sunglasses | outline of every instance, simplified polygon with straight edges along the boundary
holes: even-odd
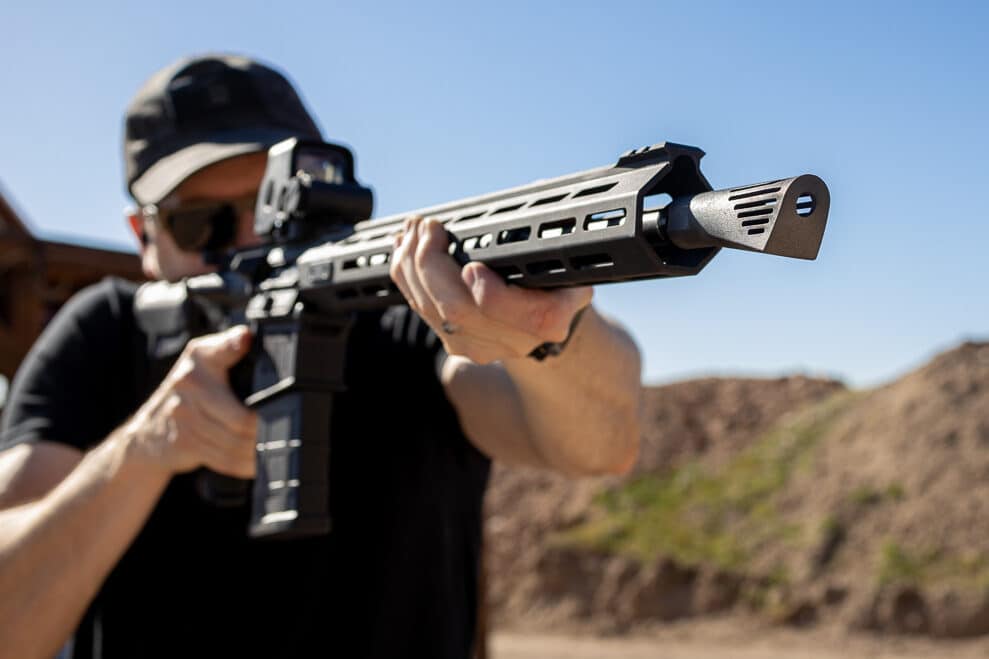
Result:
[[[232,246],[236,238],[240,215],[256,207],[256,192],[242,197],[228,200],[192,200],[183,202],[173,198],[167,198],[157,205],[145,205],[141,211],[144,218],[155,222],[167,230],[175,243],[180,249],[191,252],[218,251]]]

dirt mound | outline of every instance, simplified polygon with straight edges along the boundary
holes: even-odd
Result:
[[[989,343],[967,343],[888,386],[865,392],[847,392],[836,382],[798,378],[775,380],[700,380],[648,390],[642,461],[630,477],[575,482],[522,470],[497,469],[489,497],[488,566],[495,623],[533,627],[563,625],[614,631],[641,623],[743,608],[780,623],[799,625],[832,622],[851,627],[958,637],[989,632]]]
[[[842,616],[853,626],[954,636],[989,633],[989,343],[967,343],[896,382],[865,395],[838,418],[820,446],[809,469],[797,475],[777,503],[782,513],[792,519],[819,520],[817,543],[789,556],[765,557],[787,565],[792,576],[793,599],[804,598],[811,607],[816,603],[804,594],[825,584],[848,591],[851,596]]]
[[[824,399],[845,388],[840,382],[802,377],[770,379],[704,379],[645,389],[643,437],[635,474],[670,470],[697,457],[717,464],[746,446],[790,411]],[[486,500],[486,569],[488,576],[488,601],[496,624],[518,624],[525,620],[531,622],[531,616],[565,619],[570,615],[554,605],[541,607],[543,587],[539,566],[548,556],[550,535],[586,521],[596,495],[619,484],[625,479],[605,478],[574,480],[543,471],[495,466]]]
[[[679,467],[687,461],[700,457],[707,463],[720,463],[747,446],[788,413],[812,403],[819,402],[846,388],[840,381],[795,376],[773,379],[733,379],[707,378],[645,389],[643,427],[639,458],[634,470],[635,474]]]

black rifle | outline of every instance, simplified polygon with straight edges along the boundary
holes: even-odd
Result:
[[[135,302],[137,318],[151,340],[151,354],[159,363],[170,364],[190,338],[241,323],[249,324],[255,337],[250,356],[231,373],[233,387],[258,414],[257,463],[249,531],[252,536],[302,536],[329,532],[329,439],[333,394],[344,389],[343,374],[348,334],[355,312],[405,303],[388,273],[394,237],[409,215],[439,218],[450,236],[450,254],[460,262],[481,261],[511,283],[530,288],[550,288],[698,274],[723,246],[811,260],[817,257],[829,210],[829,190],[820,178],[810,175],[715,191],[700,172],[701,149],[668,142],[624,153],[614,165],[371,221],[372,193],[355,180],[353,156],[346,148],[328,143],[287,140],[271,148],[256,207],[255,232],[267,241],[265,247],[232,253],[223,259],[217,273],[188,278],[180,283],[157,282],[141,287]],[[218,504],[242,504],[248,484],[204,471],[203,495]]]

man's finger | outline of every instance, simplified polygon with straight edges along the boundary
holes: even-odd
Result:
[[[409,234],[408,229],[410,221],[406,220],[403,225],[403,229],[395,236],[393,251],[389,267],[389,274],[407,302],[414,303],[415,301],[405,277],[403,262],[407,253],[407,246],[409,238]]]
[[[407,240],[403,245],[403,251],[400,263],[405,284],[412,296],[409,304],[414,304],[415,309],[423,319],[432,325],[441,322],[432,299],[423,287],[415,261],[419,243],[419,233],[418,226],[422,222],[421,218],[414,218],[408,231]]]
[[[462,273],[463,281],[468,287],[474,300],[486,317],[502,320],[525,332],[539,337],[546,341],[563,341],[569,332],[570,323],[578,310],[590,302],[593,290],[589,287],[579,287],[549,291],[520,288],[506,284],[499,275],[480,263],[475,262],[465,266]]]
[[[215,374],[224,374],[244,356],[250,347],[251,342],[250,332],[246,326],[238,325],[223,332],[199,338],[192,343],[191,351],[195,359]]]
[[[195,388],[193,395],[188,397],[199,413],[222,426],[227,434],[241,434],[251,432],[255,427],[255,414],[239,400],[228,387],[203,383]]]
[[[202,456],[204,464],[217,473],[242,478],[250,478],[254,476],[256,460],[254,450],[240,450],[244,447],[232,448],[217,441],[215,437],[208,435],[205,429],[189,429],[189,440],[197,443],[197,452]]]
[[[422,224],[418,248],[415,255],[416,267],[422,286],[433,302],[440,320],[449,322],[459,326],[471,325],[471,316],[479,315],[469,291],[461,279],[460,272],[461,268],[447,251],[448,239],[442,224],[435,220],[427,220]]]

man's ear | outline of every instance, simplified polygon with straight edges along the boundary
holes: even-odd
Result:
[[[148,236],[144,224],[144,220],[137,209],[131,208],[127,208],[125,212],[129,226],[137,239],[142,248],[146,247],[148,243]]]
[[[129,227],[139,243],[141,263],[144,275],[150,279],[157,278],[157,257],[151,244],[146,228],[144,219],[137,209],[128,208],[125,213]]]

